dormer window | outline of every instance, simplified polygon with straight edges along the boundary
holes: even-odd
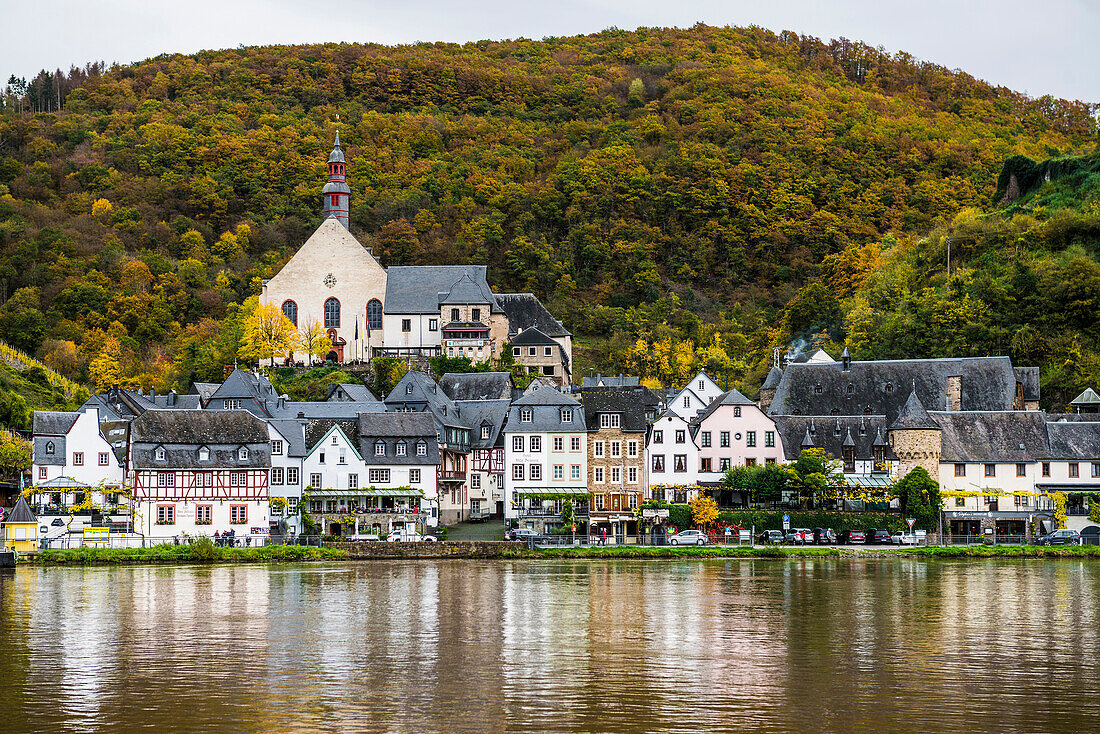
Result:
[[[246,461],[249,455],[247,447],[240,447],[237,452],[239,461]]]
[[[481,439],[485,440],[490,437],[491,427],[487,425],[483,425],[481,428]]]
[[[406,391],[405,389],[406,394],[407,394],[411,395],[413,391],[413,386],[411,383],[406,385]]]
[[[45,444],[45,452],[47,455],[51,455],[55,454],[55,447],[54,442],[50,441]]]
[[[600,413],[600,425],[601,429],[614,428],[619,428],[621,424],[621,416],[617,413]]]
[[[375,442],[375,456],[385,456],[385,445],[383,441],[380,440]]]
[[[426,456],[426,443],[423,441],[418,441],[416,448],[416,456]]]
[[[447,408],[444,404],[444,406],[441,406],[441,412],[443,416],[446,416],[447,414]]]
[[[209,461],[210,455],[209,449],[206,447],[201,447],[198,452],[198,457],[200,461]]]
[[[528,408],[522,408],[520,415],[520,419],[522,423],[532,423],[532,410]]]
[[[562,423],[570,423],[572,420],[572,409],[561,409],[560,414],[560,419]]]
[[[166,458],[166,450],[162,447],[157,447],[155,450],[155,459],[159,461],[164,461]]]
[[[820,383],[815,385],[814,390],[815,394],[821,394],[823,391],[823,387]]]
[[[397,443],[395,452],[397,456],[406,456],[407,450],[407,446],[406,442],[402,440]]]
[[[894,388],[893,384],[891,382],[887,382],[884,386],[884,391],[888,393],[892,393]]]

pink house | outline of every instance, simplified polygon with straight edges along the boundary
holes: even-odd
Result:
[[[715,398],[696,420],[695,442],[698,446],[698,482],[704,485],[720,482],[726,469],[735,466],[747,466],[784,462],[783,448],[775,423],[752,401],[734,388]]]

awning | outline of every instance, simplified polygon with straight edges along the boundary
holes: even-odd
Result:
[[[544,488],[527,488],[515,490],[514,494],[517,496],[548,496],[552,495],[571,496],[588,496],[591,494],[587,487],[546,487]]]
[[[331,497],[424,497],[423,490],[408,488],[395,488],[391,489],[385,488],[364,488],[360,489],[330,490],[332,489],[310,490],[303,494],[309,498]]]
[[[844,475],[846,486],[849,486],[887,488],[892,486],[893,483],[887,474],[877,475]]]
[[[1063,484],[1035,483],[1036,489],[1049,493],[1055,492],[1064,493],[1082,493],[1089,494],[1100,493],[1100,483]]]
[[[34,488],[51,489],[69,489],[80,488],[87,489],[91,486],[68,477],[61,476],[36,484]]]

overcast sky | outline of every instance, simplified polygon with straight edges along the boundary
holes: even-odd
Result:
[[[777,31],[790,30],[827,39],[843,37],[910,54],[1036,96],[1047,94],[1100,103],[1100,0],[558,0],[536,3],[519,0],[349,0],[309,2],[296,0],[37,0],[33,2],[2,0],[5,31],[0,42],[0,81],[13,74],[29,78],[42,69],[66,68],[93,60],[127,63],[166,53],[263,44],[333,41],[394,43],[558,36],[592,33],[608,27],[670,26],[689,27],[698,21],[713,25],[758,25]]]

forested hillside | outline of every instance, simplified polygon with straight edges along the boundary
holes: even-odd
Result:
[[[1036,161],[1095,150],[1096,107],[1047,97],[1034,99],[913,58],[854,43],[748,29],[697,26],[552,39],[406,46],[340,45],[247,48],[160,57],[131,66],[40,76],[27,85],[9,83],[0,128],[0,336],[76,381],[185,389],[192,378],[214,379],[239,355],[246,302],[320,223],[319,193],[337,117],[349,159],[353,232],[388,264],[487,263],[494,288],[535,291],[578,337],[577,372],[626,370],[674,383],[702,365],[754,395],[775,347],[797,338],[852,346],[854,356],[894,357],[1002,353],[1042,366],[1048,402],[1100,376],[1097,177],[1086,164],[1035,172]],[[1010,158],[1017,173],[1015,188],[997,178]]]

